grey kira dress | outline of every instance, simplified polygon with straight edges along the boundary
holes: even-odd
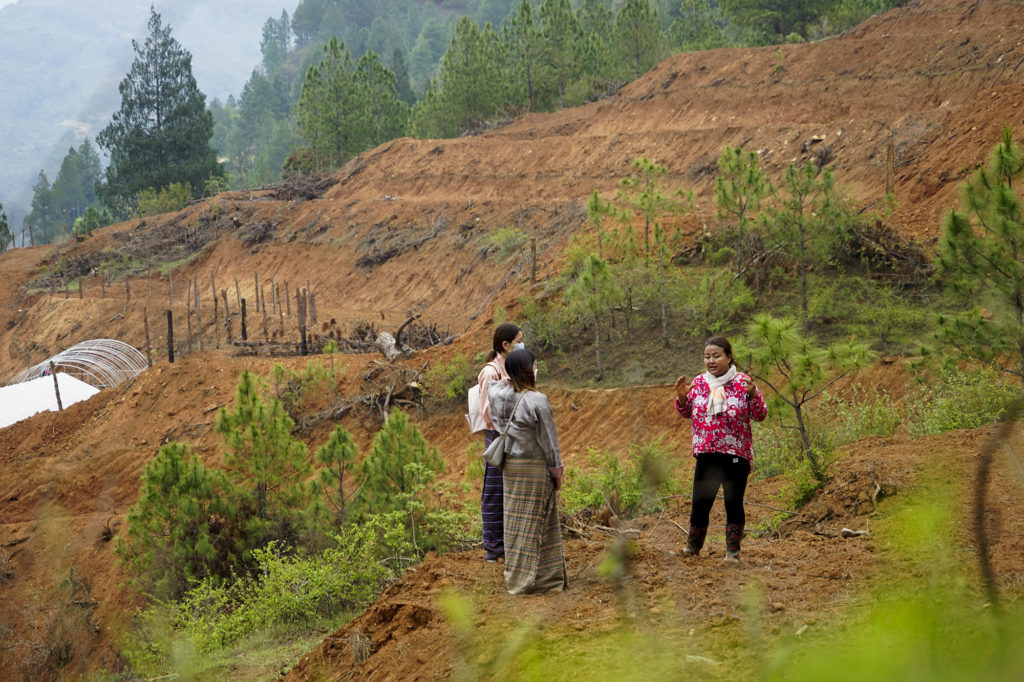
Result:
[[[549,401],[545,395],[534,390],[527,391],[520,402],[510,425],[509,420],[519,394],[503,383],[493,382],[489,385],[490,416],[498,431],[507,432],[506,455],[503,469],[505,574],[507,590],[512,594],[540,593],[564,590],[568,584],[554,485],[548,467],[562,467],[559,444]]]

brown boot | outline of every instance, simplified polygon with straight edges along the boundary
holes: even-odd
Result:
[[[726,554],[723,560],[728,563],[738,563],[739,561],[741,542],[744,532],[744,526],[740,524],[726,524]]]
[[[691,525],[690,527],[686,546],[684,547],[683,554],[688,557],[694,556],[698,555],[703,546],[707,532],[707,527],[698,527]]]

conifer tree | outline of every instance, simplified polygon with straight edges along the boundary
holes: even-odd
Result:
[[[0,253],[6,251],[9,245],[13,243],[14,239],[9,227],[7,215],[4,211],[2,202],[0,202]]]
[[[940,317],[941,328],[940,337],[966,356],[982,361],[1003,372],[1019,377],[1024,387],[1024,215],[1019,191],[1014,185],[1024,174],[1024,156],[1020,145],[1013,140],[1011,126],[1005,126],[1001,140],[992,150],[986,167],[978,169],[963,189],[963,212],[950,211],[944,218],[938,250],[937,264],[949,287],[974,309],[962,315]]]
[[[268,18],[263,27],[260,47],[262,58],[263,71],[268,74],[276,73],[284,63],[289,51],[291,40],[291,25],[288,12],[283,9],[279,19]]]
[[[516,101],[525,101],[528,110],[533,110],[536,105],[536,81],[541,48],[540,37],[530,0],[520,0],[503,31],[505,44],[510,58],[513,77],[519,83],[515,97]]]
[[[638,77],[654,66],[661,58],[663,53],[661,25],[656,11],[651,7],[650,0],[627,0],[616,16],[614,27],[614,34],[616,42],[616,52],[620,65],[627,70],[624,75],[631,79]]]
[[[349,52],[345,45],[332,36],[324,47],[320,63],[308,70],[295,111],[297,129],[315,158],[320,170],[334,170],[360,151],[358,139],[358,113],[355,101],[355,89],[352,79],[353,63]]]
[[[345,523],[347,514],[346,503],[347,498],[344,488],[346,474],[353,470],[358,449],[350,433],[341,426],[336,426],[327,442],[316,450],[316,461],[325,466],[315,484],[315,492],[323,490],[329,503],[334,509],[334,524],[339,527]]]
[[[398,98],[411,107],[416,101],[416,97],[411,84],[411,81],[404,54],[401,48],[396,47],[393,52],[390,68],[394,75],[395,87]]]
[[[144,189],[165,187],[177,182],[188,184],[193,195],[200,196],[206,180],[224,174],[210,144],[213,133],[213,120],[192,73],[191,56],[171,35],[171,28],[164,25],[159,14],[152,8],[145,43],[132,42],[135,57],[128,75],[120,82],[121,104],[110,122],[97,136],[97,143],[111,156],[102,193],[105,204],[120,216],[125,216],[134,206],[136,195]]]
[[[59,229],[59,220],[53,205],[50,183],[45,172],[40,170],[36,182],[33,186],[33,194],[30,213],[26,217],[25,221],[33,235],[33,242],[41,244],[51,242]]]
[[[739,364],[753,377],[769,387],[780,402],[792,409],[792,420],[780,416],[783,426],[797,431],[800,437],[801,451],[817,481],[824,481],[827,474],[825,465],[812,442],[812,433],[806,417],[806,405],[818,397],[829,387],[841,378],[855,372],[875,359],[876,354],[863,344],[851,340],[824,348],[818,346],[807,336],[800,333],[798,321],[791,318],[775,318],[765,312],[756,316],[748,327],[747,348],[738,347],[736,355]]]
[[[568,85],[581,75],[581,60],[582,36],[578,20],[571,7],[568,0],[544,0],[538,12],[540,31],[540,61],[543,66],[545,88],[556,96],[558,109],[565,107],[565,96]]]
[[[679,15],[673,20],[669,30],[670,39],[673,47],[682,51],[692,51],[712,49],[725,46],[727,42],[725,35],[720,25],[721,20],[711,6],[708,0],[683,0],[679,8]]]
[[[615,16],[610,4],[607,0],[582,0],[576,13],[581,32],[586,36],[596,35],[605,45],[611,40]]]
[[[258,547],[273,539],[292,540],[305,521],[304,516],[309,504],[309,493],[304,482],[310,470],[306,445],[292,436],[294,423],[277,398],[266,402],[260,395],[264,389],[260,379],[246,370],[241,375],[236,390],[233,410],[221,408],[215,423],[215,431],[223,437],[226,448],[224,458],[228,475],[234,484],[234,505],[246,519],[247,547]]]
[[[644,256],[649,262],[650,254],[650,240],[651,228],[659,215],[675,211],[680,207],[678,191],[674,197],[662,185],[659,179],[668,173],[668,168],[645,157],[633,160],[634,174],[621,180],[619,198],[625,205],[627,220],[631,211],[640,214],[644,221]]]
[[[360,476],[360,496],[365,508],[375,513],[388,512],[403,509],[408,500],[404,497],[413,494],[422,481],[416,470],[422,467],[432,472],[440,472],[444,468],[438,449],[430,445],[418,428],[401,410],[394,409],[390,411],[381,429],[374,437],[370,451],[362,465]]]
[[[788,164],[780,189],[778,206],[766,212],[762,217],[766,232],[784,246],[787,253],[792,254],[797,263],[800,285],[802,316],[806,318],[808,309],[807,273],[816,255],[816,243],[828,230],[830,225],[845,224],[842,218],[842,201],[838,195],[833,175],[830,169],[819,170],[814,161],[808,161],[802,166]]]
[[[354,93],[356,100],[354,104],[362,110],[360,133],[362,138],[359,151],[374,147],[384,142],[404,135],[408,124],[409,112],[408,106],[399,96],[396,86],[394,73],[384,65],[374,51],[367,51],[356,63],[353,76]]]
[[[742,242],[745,236],[745,229],[752,219],[751,214],[759,210],[761,201],[771,194],[772,188],[760,169],[758,152],[746,152],[742,148],[725,146],[717,162],[718,174],[715,180],[714,193],[720,219],[734,217],[737,222],[738,239]]]
[[[206,469],[186,445],[174,442],[163,445],[144,470],[139,498],[129,511],[127,519],[127,532],[119,538],[116,551],[133,576],[133,580],[143,592],[162,598],[177,598],[194,582],[210,577],[226,577],[237,564],[237,529],[232,529],[231,522],[236,516],[227,504],[231,488],[221,472]]]
[[[619,296],[620,292],[608,263],[593,253],[582,253],[576,263],[572,264],[572,279],[564,294],[564,298],[568,311],[580,315],[588,326],[592,325],[594,333],[594,346],[597,380],[603,379],[603,369],[600,340],[604,327],[602,323],[603,314]]]

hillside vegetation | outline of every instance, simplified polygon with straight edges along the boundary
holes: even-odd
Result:
[[[513,601],[473,550],[429,555],[364,610],[365,594],[323,622],[323,628],[356,618],[314,647],[316,632],[271,661],[244,662],[244,678],[275,675],[300,659],[292,679],[330,679],[342,675],[427,679],[536,676],[556,668],[599,677],[669,671],[698,678],[751,674],[814,679],[819,649],[853,657],[918,610],[922,584],[943,596],[907,633],[933,632],[922,649],[913,634],[892,644],[892,659],[928,678],[953,667],[990,627],[1015,632],[1022,547],[1011,459],[997,460],[986,499],[999,530],[979,545],[967,502],[985,444],[997,437],[995,428],[922,436],[990,421],[1018,388],[983,370],[946,374],[914,354],[921,342],[941,352],[930,313],[971,307],[930,276],[943,215],[961,207],[959,188],[1020,117],[1023,12],[1017,4],[938,0],[901,6],[827,42],[750,49],[725,49],[675,55],[606,99],[548,114],[526,114],[486,133],[449,140],[398,139],[362,153],[327,179],[293,180],[269,190],[225,192],[176,212],[118,223],[62,245],[20,249],[0,255],[0,375],[9,376],[83,339],[110,337],[153,347],[154,368],[83,403],[0,430],[0,527],[5,667],[14,676],[132,675],[125,664],[213,678],[200,638],[148,649],[124,635],[146,633],[159,643],[160,621],[131,620],[144,599],[121,584],[133,577],[115,555],[149,463],[166,445],[184,442],[205,470],[230,470],[219,409],[233,410],[242,371],[266,378],[280,399],[309,367],[303,357],[267,357],[274,347],[298,341],[295,292],[301,287],[316,293],[311,343],[355,344],[367,330],[395,332],[414,316],[417,333],[442,342],[389,365],[376,353],[320,354],[315,361],[333,378],[304,405],[293,400],[297,441],[312,454],[342,425],[366,461],[387,410],[400,404],[444,465],[431,485],[473,511],[477,442],[465,431],[460,388],[498,320],[522,321],[540,354],[567,465],[582,477],[565,493],[570,590],[557,598]],[[716,281],[742,281],[750,301],[718,331],[742,337],[754,313],[800,314],[800,270],[787,261],[764,281],[735,278],[735,220],[719,216],[714,189],[726,147],[755,152],[767,180],[781,188],[787,167],[821,163],[859,214],[925,261],[906,271],[867,260],[814,262],[805,332],[819,344],[856,335],[882,358],[834,386],[817,424],[835,437],[820,481],[803,475],[800,452],[770,428],[759,433],[764,470],[750,488],[752,535],[740,573],[726,572],[713,555],[691,565],[678,557],[687,498],[689,429],[669,409],[674,376],[696,372],[701,316],[677,302],[662,316],[655,285],[631,328],[623,317],[597,337],[607,344],[603,377],[592,347],[596,323],[565,303],[578,252],[595,247],[597,217],[614,240],[635,233],[632,256],[646,262],[643,209],[626,221],[590,209],[592,197],[617,207],[637,206],[620,182],[636,174],[638,158],[665,167],[657,179],[667,195],[683,189],[687,211],[659,211],[653,221],[677,242],[659,268],[705,298]],[[586,473],[618,468],[618,493],[643,489],[633,466],[643,456],[675,463],[656,504],[636,503],[631,521],[619,506],[588,504]],[[229,345],[223,319],[214,327],[211,286],[230,310],[237,341],[240,300],[270,297],[266,311],[248,308],[249,346]],[[969,631],[945,649],[941,608],[965,613]],[[994,639],[989,673],[1007,680],[1021,673]],[[515,633],[496,650],[483,639],[512,612]],[[984,405],[971,422],[956,423],[942,405]],[[271,635],[268,640],[229,640],[245,650],[270,650],[283,645]],[[167,363],[166,312],[175,318],[176,362]],[[391,377],[415,376],[424,392],[397,393]],[[653,667],[633,669],[623,653],[639,646]],[[859,675],[895,670],[881,662],[843,668]],[[995,625],[986,619],[986,602],[1012,614]],[[286,560],[264,555],[263,568],[287,571]],[[892,613],[873,611],[870,602],[890,596]],[[991,555],[990,577],[974,561]],[[914,375],[931,377],[932,389],[913,382]],[[415,535],[418,556],[432,548]],[[843,538],[842,527],[871,533]]]

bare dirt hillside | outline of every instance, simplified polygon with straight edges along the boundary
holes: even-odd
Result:
[[[296,340],[294,293],[299,286],[315,290],[319,335],[348,328],[357,319],[393,333],[411,314],[455,338],[453,344],[424,351],[404,363],[416,368],[486,348],[497,305],[513,312],[519,295],[540,290],[559,268],[564,245],[586,224],[585,198],[595,190],[610,198],[634,159],[643,155],[669,166],[671,183],[696,191],[701,208],[682,220],[690,232],[714,221],[710,194],[715,161],[724,144],[759,150],[771,173],[806,158],[826,159],[863,205],[879,207],[886,184],[886,149],[894,145],[896,210],[886,219],[907,238],[933,241],[943,212],[958,205],[957,185],[986,155],[1007,123],[1020,129],[1024,91],[1024,6],[1017,2],[933,1],[908,3],[839,37],[813,44],[677,55],[607,99],[553,114],[530,114],[483,134],[452,140],[396,140],[354,158],[326,187],[290,186],[218,195],[172,214],[121,223],[61,245],[15,250],[0,256],[0,381],[80,341],[108,336],[143,348],[146,313],[158,362],[135,381],[57,414],[45,414],[0,431],[0,543],[9,576],[0,582],[0,621],[21,644],[32,642],[60,585],[88,585],[86,604],[90,635],[77,638],[61,670],[67,674],[116,665],[115,641],[133,604],[122,590],[110,540],[137,494],[139,474],[159,445],[172,439],[189,442],[207,463],[219,463],[220,445],[211,428],[217,407],[230,403],[238,373],[247,366],[267,375],[273,360],[241,356],[212,325],[212,287],[225,294],[238,338],[238,299],[269,295],[271,284],[291,294],[288,311],[248,312],[251,339]],[[666,367],[665,386],[591,391],[555,387],[550,390],[568,465],[589,446],[614,448],[663,434],[684,459],[689,432],[668,410],[670,380],[683,368]],[[438,575],[456,584],[477,583],[495,600],[483,609],[505,609],[497,574],[486,575],[471,556],[433,557],[356,622],[375,641],[371,667],[402,658],[375,656],[403,639],[369,622],[394,623],[404,607],[418,625],[402,633],[441,634],[424,660],[423,677],[443,676],[451,664],[443,626],[428,598]],[[842,543],[797,535],[751,547],[753,572],[773,565],[782,617],[814,611],[827,584],[860,580],[871,571],[870,542]],[[725,577],[696,576],[673,560],[678,531],[666,518],[646,521],[642,559],[635,564],[646,594],[686,592],[696,608],[710,599],[702,586]],[[877,442],[858,451],[901,480],[913,471],[909,452],[974,452],[976,434],[960,434],[932,443]],[[450,478],[463,476],[469,442],[458,407],[413,416],[448,460]],[[606,604],[592,567],[602,542],[596,537],[569,542],[573,591],[558,603]],[[497,265],[484,236],[506,226],[517,226],[538,240],[537,287],[532,288],[523,260]],[[343,355],[342,393],[361,394],[373,356]],[[294,673],[302,678],[346,667],[345,654],[328,643]],[[204,349],[185,332],[187,281],[199,284]],[[357,409],[342,420],[366,445],[380,416]],[[173,310],[179,357],[173,365],[166,362],[165,309]],[[845,566],[843,575],[811,580],[808,561]],[[847,504],[834,518],[857,524],[867,509]],[[607,605],[588,607],[581,619],[603,619]],[[753,487],[751,500],[770,505],[771,491]],[[120,261],[107,284],[100,262]],[[327,425],[310,434],[310,443],[322,442]],[[7,658],[0,676],[19,668]],[[403,668],[380,669],[389,676],[403,676]],[[733,607],[727,596],[711,613]],[[529,601],[530,608],[549,609],[549,602]],[[863,476],[855,460],[847,475]]]

